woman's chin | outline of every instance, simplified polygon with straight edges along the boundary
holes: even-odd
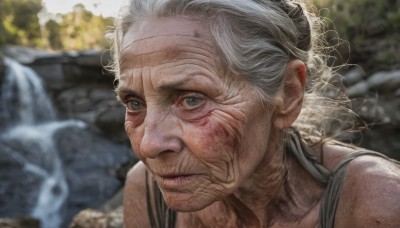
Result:
[[[185,193],[180,193],[176,192],[170,193],[166,192],[168,193],[163,193],[164,197],[164,199],[169,208],[175,211],[180,212],[192,212],[201,210],[215,202],[216,200],[209,197],[197,196],[195,194]]]

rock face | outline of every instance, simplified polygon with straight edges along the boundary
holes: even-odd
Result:
[[[118,103],[112,90],[113,79],[102,74],[102,65],[98,60],[101,53],[85,52],[80,54],[62,53],[43,56],[31,63],[32,68],[44,69],[42,79],[30,70],[8,59],[1,65],[0,72],[7,73],[1,76],[0,109],[0,177],[0,216],[13,218],[27,215],[40,219],[43,227],[66,227],[74,215],[83,209],[99,207],[122,188],[127,168],[136,162],[126,138],[123,127],[124,117],[124,108]],[[50,100],[43,90],[42,80],[45,83]],[[51,101],[56,101],[56,110],[53,106]]]
[[[37,220],[32,218],[26,217],[22,217],[20,218],[0,218],[0,227],[5,228],[40,228],[40,222]]]
[[[354,68],[343,74],[345,84],[347,87],[346,92],[353,102],[353,110],[365,121],[367,129],[363,133],[362,137],[357,140],[360,144],[363,147],[382,152],[393,158],[400,160],[400,143],[398,139],[400,138],[400,117],[398,114],[400,110],[400,70],[380,71],[368,74],[358,68]]]
[[[117,176],[117,171],[125,163],[133,159],[131,150],[127,146],[114,143],[99,135],[75,127],[71,127],[63,131],[58,132],[55,136],[56,145],[59,151],[60,157],[63,162],[65,169],[65,173],[66,179],[69,184],[69,192],[66,208],[67,208],[66,221],[69,221],[75,214],[84,209],[89,208],[97,208],[102,205],[123,187],[123,182]]]
[[[108,52],[83,51],[81,52],[66,52],[52,55],[48,57],[41,57],[28,64],[31,67],[42,76],[46,82],[48,91],[52,96],[57,108],[60,117],[66,119],[77,119],[82,120],[98,129],[101,133],[117,142],[128,143],[128,140],[123,128],[125,108],[116,100],[116,95],[113,91],[114,76],[103,68],[108,64],[110,57]]]
[[[69,228],[94,228],[92,227],[101,228],[122,228],[123,226],[122,207],[121,207],[116,210],[112,212],[106,213],[99,211],[88,209],[80,212],[74,219],[70,225]]]
[[[38,137],[34,137],[27,141],[27,136],[22,139],[12,136],[24,131],[33,131],[26,126],[21,130],[13,130],[15,134],[11,133],[8,138],[0,138],[0,145],[2,158],[0,162],[0,176],[2,180],[0,184],[0,216],[5,217],[17,217],[23,215],[29,215],[34,211],[33,215],[40,216],[48,219],[56,217],[58,221],[63,221],[68,224],[72,217],[81,210],[88,208],[98,208],[123,187],[123,183],[117,176],[117,170],[126,162],[132,159],[131,152],[127,146],[114,143],[103,137],[81,126],[72,123],[58,129],[53,135],[54,146],[49,146]],[[59,177],[54,172],[57,168],[54,161],[56,155],[62,165],[64,175]],[[44,191],[47,198],[51,200],[50,205],[38,203]],[[46,210],[51,205],[60,205],[52,209],[59,212],[53,215],[51,211]],[[47,123],[42,130],[51,131]],[[53,181],[61,181],[60,183],[49,184]],[[44,190],[49,187],[50,194]]]

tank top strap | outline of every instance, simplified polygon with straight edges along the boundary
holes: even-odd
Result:
[[[146,169],[146,199],[148,216],[151,228],[174,228],[176,220],[176,212],[168,207],[156,182],[148,173]]]
[[[360,156],[369,155],[381,157],[390,160],[392,160],[382,154],[376,152],[370,151],[361,151],[355,152],[350,154],[339,163],[331,174],[323,196],[321,202],[320,210],[319,215],[319,228],[333,228],[334,224],[335,216],[343,183],[346,171],[351,161]]]
[[[292,127],[285,131],[285,149],[287,153],[293,155],[304,169],[311,175],[323,186],[327,185],[331,174],[329,170],[324,167],[312,153],[311,149],[307,144],[302,138],[300,134],[296,129]]]

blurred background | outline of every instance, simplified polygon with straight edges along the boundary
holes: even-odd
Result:
[[[110,62],[109,45],[105,35],[112,27],[122,0],[0,0],[0,202],[0,227],[122,227],[122,192],[126,171],[138,160],[133,154],[123,128],[124,108],[117,102],[113,89],[113,74],[104,68]],[[327,45],[332,47],[329,62],[342,75],[347,95],[352,99],[353,109],[365,123],[368,128],[361,133],[348,133],[347,139],[361,146],[382,152],[396,159],[400,159],[400,93],[400,0],[314,0],[315,10],[323,19],[325,24]]]

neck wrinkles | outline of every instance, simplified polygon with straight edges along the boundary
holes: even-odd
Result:
[[[233,207],[236,212],[238,223],[243,223],[248,226],[265,227],[274,223],[297,221],[305,217],[315,209],[322,196],[324,189],[297,161],[295,157],[292,156],[290,152],[284,151],[283,134],[273,134],[274,139],[270,138],[270,142],[277,142],[270,146],[263,160],[248,181],[246,185],[239,188],[226,202],[227,206]],[[313,189],[313,191],[305,191],[308,189]]]
[[[269,141],[271,143],[264,157],[252,175],[246,181],[227,201],[227,206],[231,206],[237,212],[238,220],[241,220],[247,224],[254,225],[258,227],[263,227],[265,223],[269,220],[269,216],[266,212],[267,208],[269,208],[273,201],[281,195],[286,177],[287,171],[285,159],[285,155],[283,145],[283,133],[271,134]]]

